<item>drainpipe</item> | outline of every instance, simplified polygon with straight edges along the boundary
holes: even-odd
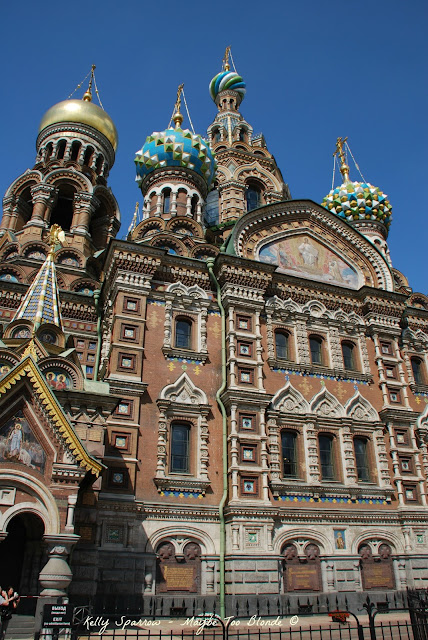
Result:
[[[94,292],[94,297],[95,307],[97,315],[97,339],[98,337],[97,346],[96,357],[94,371],[94,375],[93,380],[96,381],[98,380],[98,372],[100,363],[102,342],[101,327],[101,310],[99,302],[100,298],[101,291],[97,288]]]
[[[226,343],[225,320],[225,313],[221,298],[221,291],[220,286],[213,271],[215,258],[207,258],[207,264],[208,270],[217,292],[217,301],[220,309],[222,330],[221,333],[221,362],[222,380],[221,385],[216,394],[216,399],[222,415],[222,439],[223,461],[223,492],[219,507],[220,531],[220,555],[219,562],[220,584],[220,617],[225,619],[225,548],[226,540],[224,510],[227,498],[228,482],[227,474],[228,470],[227,431],[227,420],[226,409],[220,397],[226,388],[227,379],[226,374]]]

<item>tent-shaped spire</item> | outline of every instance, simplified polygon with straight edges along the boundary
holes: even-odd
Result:
[[[58,290],[54,260],[54,255],[56,246],[64,241],[64,233],[59,225],[53,225],[50,231],[49,241],[51,248],[47,257],[21,303],[21,304],[12,320],[25,319],[33,322],[33,332],[37,331],[41,324],[46,323],[54,324],[62,330],[62,322],[60,310],[59,294]]]

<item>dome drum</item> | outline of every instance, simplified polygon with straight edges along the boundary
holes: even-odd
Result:
[[[71,160],[72,148],[73,143],[77,142],[81,143],[81,148],[79,154],[79,158],[74,159],[80,164],[82,164],[86,149],[91,146],[94,147],[94,165],[99,154],[103,154],[104,164],[102,174],[106,177],[115,160],[115,153],[109,140],[101,133],[89,125],[70,122],[64,122],[50,125],[40,132],[37,138],[36,143],[37,153],[45,162],[49,159],[56,159],[55,151],[59,142],[65,139],[66,145],[63,160],[67,161]],[[51,158],[46,151],[49,145],[51,145]]]

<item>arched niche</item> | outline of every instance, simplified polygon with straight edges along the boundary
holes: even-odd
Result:
[[[158,593],[200,593],[201,577],[201,547],[196,541],[187,541],[184,545],[177,544],[178,541],[170,541],[168,540],[160,543],[157,549],[157,577],[156,584]]]
[[[373,550],[371,545],[365,542],[361,544],[358,550],[360,558],[360,563],[363,591],[374,590],[395,589],[395,583],[393,567],[392,550],[389,544],[382,542],[377,549],[377,555],[373,554]]]
[[[322,590],[321,570],[320,559],[320,550],[317,544],[310,542],[304,547],[303,552],[299,553],[297,545],[292,542],[287,542],[282,549],[284,580],[284,590],[287,592],[317,592]]]

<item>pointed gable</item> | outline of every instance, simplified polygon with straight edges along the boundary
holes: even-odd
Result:
[[[0,380],[0,402],[4,402],[4,398],[20,380],[26,378],[30,386],[49,422],[58,433],[82,468],[98,476],[104,466],[88,453],[69,422],[62,408],[51,390],[33,358],[30,345],[24,358]]]
[[[276,411],[280,411],[292,413],[304,414],[309,412],[309,405],[301,393],[293,387],[293,385],[288,381],[284,387],[277,392],[272,400],[271,408]]]
[[[313,398],[311,402],[311,411],[324,417],[334,418],[344,417],[344,408],[334,395],[325,388],[324,386]]]

